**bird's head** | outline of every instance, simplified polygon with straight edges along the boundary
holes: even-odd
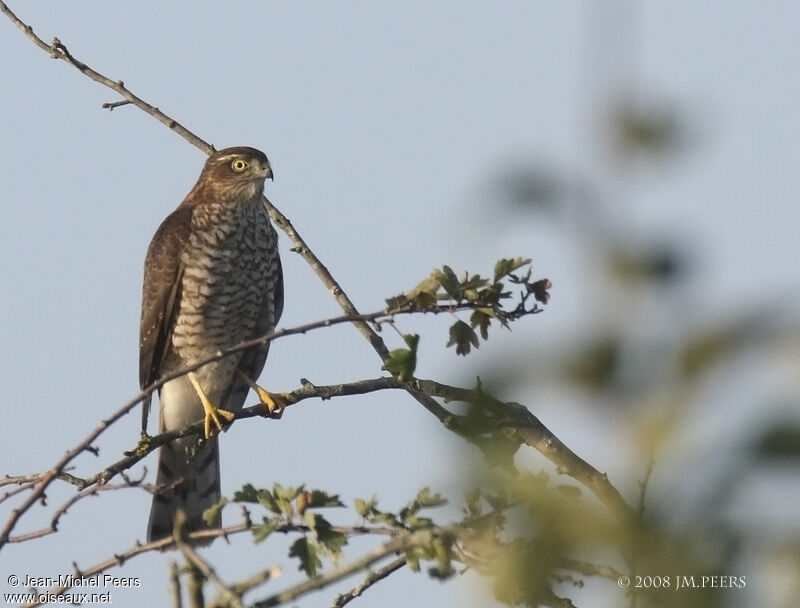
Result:
[[[265,153],[250,147],[232,147],[216,151],[211,155],[206,162],[198,183],[212,188],[216,197],[223,199],[250,199],[261,196],[266,178],[272,179],[273,175],[271,167]]]

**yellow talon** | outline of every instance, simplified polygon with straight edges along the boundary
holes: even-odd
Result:
[[[257,387],[256,391],[261,402],[268,409],[271,417],[276,411],[279,413],[274,416],[279,418],[282,414],[284,407],[277,396],[270,393],[261,387]]]
[[[214,406],[205,394],[200,385],[194,372],[189,372],[188,377],[201,401],[205,413],[204,422],[204,430],[205,438],[207,439],[222,431],[225,425],[220,421],[220,417],[225,419],[227,425],[235,418],[235,414],[229,411]]]
[[[243,373],[239,371],[240,376],[257,394],[261,403],[266,407],[269,412],[270,417],[281,418],[285,406],[285,399],[283,399],[283,395],[275,394],[269,392],[257,384]]]

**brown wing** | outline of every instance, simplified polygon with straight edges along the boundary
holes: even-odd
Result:
[[[180,306],[180,294],[183,271],[181,255],[188,241],[191,227],[191,209],[187,207],[180,207],[164,220],[150,243],[145,260],[140,335],[139,378],[142,389],[156,381],[162,374],[161,367],[170,342],[175,318]],[[143,430],[146,425],[147,415],[150,399],[144,403],[143,420]]]

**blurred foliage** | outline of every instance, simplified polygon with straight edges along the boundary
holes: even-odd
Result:
[[[621,151],[631,154],[639,152],[658,157],[677,154],[685,151],[690,139],[690,131],[686,117],[678,106],[661,103],[638,103],[629,98],[619,100],[612,111],[609,123],[612,129],[612,137],[614,142]]]
[[[780,423],[767,429],[757,440],[754,446],[755,454],[760,458],[776,461],[784,461],[796,465],[800,462],[800,424],[794,424]]]
[[[777,518],[748,506],[764,498],[754,495],[754,477],[763,483],[764,472],[795,470],[800,456],[800,384],[792,384],[800,359],[800,329],[790,308],[780,308],[765,298],[734,303],[710,299],[695,270],[701,267],[683,235],[661,233],[649,239],[627,224],[631,211],[625,186],[615,191],[627,178],[637,179],[635,159],[648,159],[653,165],[687,155],[696,141],[688,115],[676,104],[637,102],[627,96],[610,105],[599,149],[617,152],[603,167],[613,173],[604,184],[538,163],[503,170],[493,183],[495,196],[506,203],[508,216],[522,222],[526,210],[542,211],[584,257],[582,302],[586,302],[580,323],[548,341],[539,340],[527,352],[516,348],[483,374],[497,395],[510,389],[561,396],[569,407],[569,420],[580,419],[581,407],[592,408],[587,421],[602,417],[610,423],[599,441],[610,445],[613,455],[627,454],[627,477],[617,472],[611,480],[637,512],[636,521],[612,521],[595,500],[572,485],[556,484],[552,468],[539,471],[529,458],[520,458],[519,443],[490,430],[497,424],[490,410],[474,404],[469,414],[490,468],[479,483],[482,491],[467,497],[466,512],[481,518],[487,495],[502,495],[505,507],[469,545],[478,562],[469,564],[491,578],[494,597],[508,605],[570,605],[557,596],[581,597],[581,606],[596,593],[602,605],[709,608],[752,605],[786,608],[795,607],[800,593],[800,518],[793,504],[769,504]],[[775,409],[768,422],[746,423],[738,409],[751,402],[754,413],[775,397],[763,394],[765,389],[789,392],[789,406]],[[631,578],[631,586],[624,590],[617,587],[614,573]],[[581,559],[599,567],[579,568]],[[564,572],[563,563],[577,568]]]

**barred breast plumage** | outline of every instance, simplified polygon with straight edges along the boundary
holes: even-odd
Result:
[[[151,243],[145,265],[140,354],[140,383],[144,387],[162,376],[275,328],[283,308],[283,281],[276,236],[262,199],[264,178],[272,176],[266,156],[251,148],[229,148],[210,156],[195,187],[180,206],[162,224]],[[171,534],[175,510],[182,508],[187,514],[189,531],[204,527],[201,513],[220,498],[218,440],[216,436],[203,441],[188,436],[160,448],[157,486],[162,490],[155,494],[148,529],[149,541]],[[212,404],[233,412],[241,408],[249,390],[245,377],[255,382],[263,367],[269,350],[267,344],[229,355],[197,369],[194,378]],[[203,419],[204,410],[200,395],[188,376],[182,376],[165,384],[160,391],[160,431],[180,429]]]

